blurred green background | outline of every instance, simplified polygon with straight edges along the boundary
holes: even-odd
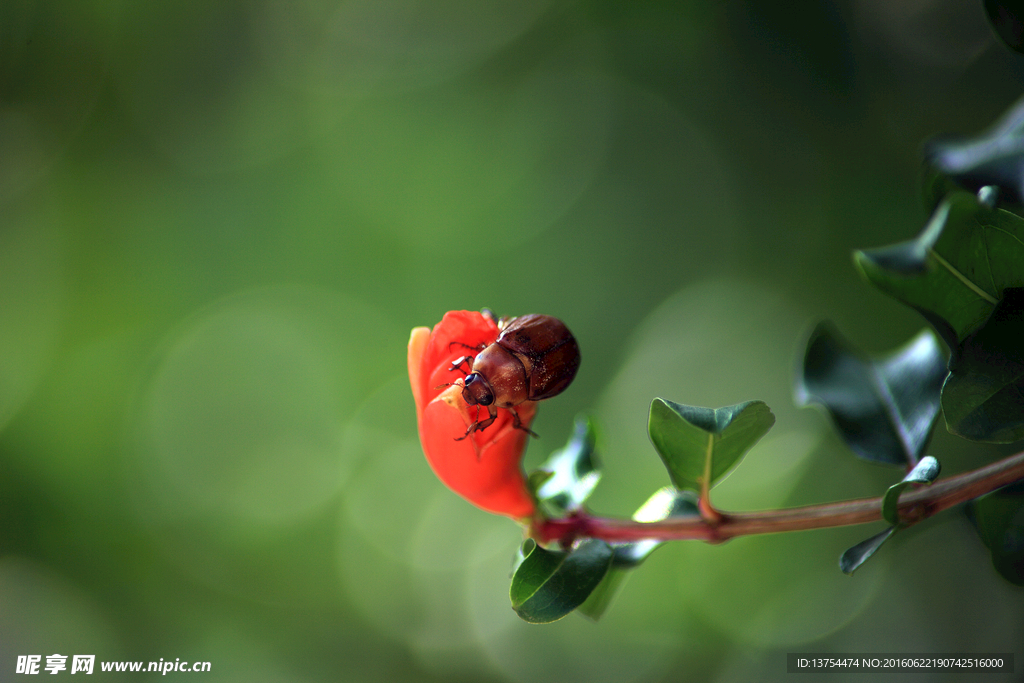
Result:
[[[513,523],[473,509],[435,481],[420,453],[404,361],[409,329],[434,323],[449,309],[490,307],[500,314],[546,313],[563,318],[579,338],[584,362],[572,388],[541,406],[527,467],[566,441],[575,413],[590,412],[599,421],[605,478],[591,502],[598,513],[627,516],[668,479],[646,437],[646,414],[652,397],[714,407],[763,398],[779,416],[777,426],[715,493],[724,509],[753,509],[878,495],[899,476],[846,453],[820,414],[791,406],[792,369],[811,324],[824,317],[872,353],[899,346],[923,325],[921,318],[859,282],[849,252],[906,239],[923,227],[919,145],[937,132],[973,133],[988,125],[1022,93],[1024,61],[996,44],[977,1],[729,2],[315,0],[175,3],[4,0],[0,5],[0,680],[12,680],[18,654],[96,654],[98,660],[210,660],[210,681],[730,681],[786,679],[785,652],[1014,652],[1024,667],[1024,596],[997,576],[964,516],[955,510],[898,536],[852,578],[838,572],[837,556],[876,527],[737,539],[720,547],[680,542],[661,549],[632,578],[598,625],[575,616],[542,628],[521,623],[508,606],[508,571],[521,532]],[[1012,451],[962,444],[939,428],[931,450],[952,474]]]

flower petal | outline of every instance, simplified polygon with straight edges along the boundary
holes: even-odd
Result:
[[[450,370],[451,364],[460,357],[475,354],[474,350],[492,343],[497,339],[499,332],[497,325],[492,319],[477,311],[450,311],[444,315],[442,321],[435,326],[423,354],[421,385],[425,402],[429,402],[441,392],[442,386],[464,376],[458,372]]]
[[[465,435],[470,426],[489,415],[485,407],[468,405],[462,395],[463,379],[468,370],[464,365],[461,372],[452,369],[453,362],[464,356],[474,356],[479,349],[495,342],[500,331],[493,317],[472,311],[450,311],[432,330],[417,327],[411,333],[408,350],[409,375],[416,407],[421,444],[429,464],[439,479],[455,492],[482,509],[518,519],[531,517],[535,510],[535,503],[527,486],[521,463],[528,436],[528,432],[513,427],[514,417],[508,409],[498,409],[495,421],[485,429]],[[529,427],[536,412],[536,404],[528,402],[515,407],[523,426]]]
[[[423,358],[430,334],[430,329],[426,327],[417,327],[412,330],[408,346],[408,355],[407,360],[411,386],[417,412],[420,416],[424,406],[424,398],[422,378]]]
[[[534,514],[535,504],[527,488],[520,462],[529,434],[512,426],[510,417],[499,426],[498,420],[486,429],[462,440],[456,440],[476,419],[470,408],[461,397],[461,386],[454,385],[426,405],[420,424],[420,438],[428,462],[439,479],[455,492],[482,509],[518,519],[527,518]],[[536,405],[528,404],[519,412],[525,424],[532,420]]]

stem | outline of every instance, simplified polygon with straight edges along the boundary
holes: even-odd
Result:
[[[638,522],[626,519],[601,518],[581,513],[563,519],[545,520],[535,524],[530,534],[541,543],[559,542],[565,546],[580,537],[598,538],[610,542],[627,542],[643,540],[700,540],[720,542],[737,536],[825,528],[868,523],[882,520],[880,497],[785,509],[738,513],[718,512],[718,520],[696,517],[689,517],[650,522]],[[900,499],[899,510],[901,522],[908,525],[916,523],[941,511],[985,494],[1024,478],[1024,451],[978,469],[937,481],[929,486],[906,492]]]
[[[714,525],[720,524],[723,519],[722,514],[711,505],[710,498],[711,466],[713,457],[714,445],[714,435],[710,433],[708,435],[703,474],[700,480],[700,489],[698,503],[698,509],[701,516],[708,523]]]

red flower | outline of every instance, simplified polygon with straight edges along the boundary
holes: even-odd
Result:
[[[499,409],[495,423],[458,441],[477,419],[478,410],[485,419],[488,409],[468,405],[462,397],[462,373],[449,370],[454,360],[474,352],[469,348],[493,343],[500,334],[495,320],[478,312],[450,310],[432,330],[423,326],[412,330],[408,351],[409,375],[416,407],[420,439],[427,460],[437,477],[454,492],[484,510],[518,519],[530,518],[536,510],[520,463],[528,436],[527,432],[513,427],[513,418],[509,410]],[[536,411],[536,403],[526,402],[516,407],[523,425],[529,428]]]

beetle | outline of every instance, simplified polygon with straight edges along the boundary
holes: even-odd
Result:
[[[503,318],[498,321],[499,335],[495,342],[478,348],[477,356],[462,356],[454,361],[449,370],[460,370],[467,373],[463,383],[462,395],[467,404],[488,407],[489,417],[471,424],[465,434],[455,440],[463,440],[473,432],[484,430],[496,420],[498,407],[506,409],[513,413],[513,426],[537,437],[528,427],[523,426],[514,407],[526,402],[548,399],[564,391],[574,379],[580,363],[580,352],[574,336],[562,321],[552,316],[530,314],[512,318]],[[469,366],[469,371],[462,369],[463,365]],[[493,317],[488,310],[483,314]]]

